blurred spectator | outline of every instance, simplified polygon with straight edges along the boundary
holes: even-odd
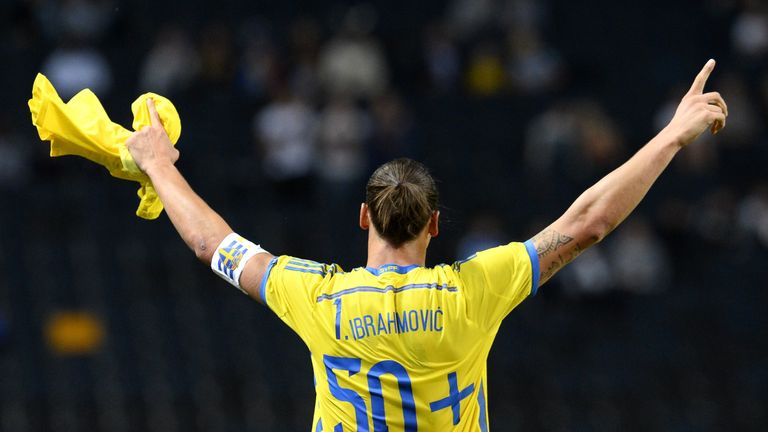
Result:
[[[459,259],[467,258],[477,252],[504,244],[509,242],[509,239],[502,229],[502,224],[498,217],[494,214],[489,212],[479,212],[471,217],[468,229],[458,242],[456,253],[456,258]]]
[[[72,44],[65,44],[54,50],[44,62],[42,68],[43,72],[54,85],[62,99],[66,101],[84,88],[90,88],[96,95],[103,96],[110,92],[112,85],[112,72],[110,66],[104,56],[98,51],[91,47]]]
[[[499,15],[501,28],[506,29],[513,29],[527,31],[534,31],[542,29],[548,14],[549,4],[549,0],[501,0],[502,5]]]
[[[48,346],[55,354],[64,356],[93,354],[101,348],[105,337],[105,329],[101,320],[90,312],[86,311],[58,311],[50,316],[45,324],[45,335]]]
[[[5,188],[15,188],[24,184],[29,176],[29,155],[26,149],[29,148],[28,143],[20,135],[10,135],[5,130],[0,120],[0,187]]]
[[[616,123],[605,110],[601,103],[596,101],[584,100],[576,107],[581,131],[582,148],[589,163],[588,167],[596,173],[600,173],[615,166],[623,156],[624,139]]]
[[[764,248],[768,248],[768,183],[762,183],[754,188],[738,205],[737,214],[738,227],[751,236],[754,236]]]
[[[115,8],[113,0],[64,0],[60,1],[42,0],[34,2],[38,19],[47,35],[54,38],[64,38],[82,41],[97,41],[113,21]]]
[[[607,293],[616,286],[616,281],[609,261],[601,245],[594,245],[583,253],[574,261],[562,270],[563,274],[560,280],[567,280],[568,284],[564,285],[564,292],[569,295],[573,296],[588,295],[601,295]]]
[[[199,70],[200,62],[197,52],[185,30],[177,25],[166,25],[157,35],[155,44],[145,58],[141,71],[139,80],[141,89],[154,92],[164,95],[172,95],[187,88],[195,78]]]
[[[503,62],[498,47],[492,41],[484,41],[474,47],[468,61],[466,72],[466,81],[469,93],[475,96],[486,97],[499,95],[503,89],[506,83]]]
[[[217,85],[228,85],[233,77],[234,69],[234,50],[230,28],[224,22],[212,22],[205,26],[202,31],[199,50],[201,63],[201,78],[207,83]]]
[[[366,151],[365,144],[371,133],[371,119],[367,112],[359,108],[348,98],[336,97],[331,100],[321,113],[319,125],[319,155],[317,167],[320,177],[333,186],[331,191],[338,190],[345,194],[352,191],[346,188],[357,184],[366,171]]]
[[[277,56],[276,49],[264,23],[257,19],[249,19],[243,27],[243,48],[238,65],[237,76],[237,83],[242,92],[256,100],[262,100],[281,86],[280,66]]]
[[[445,93],[455,89],[461,69],[459,52],[446,27],[439,22],[428,27],[424,34],[424,52],[428,78],[432,88],[441,93]]]
[[[752,100],[752,96],[747,87],[746,81],[737,74],[724,74],[717,80],[717,88],[719,92],[727,98],[729,114],[734,113],[737,115],[729,115],[726,128],[722,130],[721,140],[723,145],[729,147],[741,147],[757,145],[754,139],[759,127],[759,117]]]
[[[452,29],[462,38],[467,38],[479,31],[486,28],[494,20],[496,9],[494,4],[494,0],[453,0],[449,8],[449,14],[448,19]]]
[[[693,213],[692,228],[701,238],[713,243],[720,244],[728,244],[738,241],[738,236],[736,236],[736,208],[737,202],[733,191],[726,187],[721,186],[707,194],[701,201]]]
[[[294,199],[294,194],[300,194],[310,180],[316,153],[315,143],[317,118],[315,112],[302,100],[293,96],[286,89],[277,94],[274,101],[267,105],[256,117],[254,123],[255,134],[261,150],[262,169],[266,178],[277,188],[281,195],[287,194],[286,198]]]
[[[610,240],[608,246],[610,266],[618,287],[636,294],[646,294],[658,292],[667,288],[671,277],[671,262],[662,242],[654,232],[650,224],[640,216],[635,216],[629,220],[615,233],[615,237]]]
[[[534,93],[554,90],[562,82],[563,66],[559,54],[551,48],[547,47],[534,30],[520,28],[509,32],[508,41],[510,58],[507,69],[512,87],[516,90],[525,93]]]
[[[107,29],[113,18],[114,5],[112,0],[65,0],[60,2],[60,6],[58,22],[62,31],[79,39],[97,40],[100,36]]]
[[[289,79],[290,86],[294,94],[308,101],[314,101],[318,95],[319,86],[318,67],[318,61],[321,39],[319,24],[311,18],[302,18],[297,20],[292,24],[290,33],[291,39],[292,68]]]
[[[756,60],[762,58],[768,51],[768,10],[762,0],[746,0],[744,9],[736,18],[733,24],[731,35],[733,47],[737,53],[747,58]]]
[[[374,99],[371,109],[373,117],[373,129],[371,139],[369,166],[373,167],[378,166],[390,160],[400,157],[415,157],[416,150],[415,145],[415,127],[413,118],[400,96],[393,92],[388,92]]]
[[[558,173],[557,190],[559,199],[564,200],[572,199],[617,165],[623,156],[624,150],[623,137],[615,123],[597,100],[584,99],[573,102],[558,102],[548,110],[532,121],[526,133],[525,146],[525,155],[527,168],[540,175],[554,172]]]
[[[338,34],[325,45],[320,54],[319,67],[320,81],[328,94],[335,96],[367,99],[381,93],[388,85],[388,65],[380,44],[371,34],[376,24],[376,12],[370,5],[362,4],[354,7],[348,12]]]
[[[555,168],[555,163],[559,153],[577,145],[578,127],[578,120],[572,108],[571,104],[565,101],[558,101],[547,110],[537,116],[529,123],[526,131],[524,148],[526,167],[537,175],[546,174]]]

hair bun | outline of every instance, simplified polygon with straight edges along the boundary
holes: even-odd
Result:
[[[409,159],[397,159],[380,166],[373,174],[369,180],[366,189],[366,200],[371,216],[371,220],[378,233],[396,247],[415,238],[428,222],[431,215],[437,209],[438,195],[434,181],[425,167],[419,163]]]

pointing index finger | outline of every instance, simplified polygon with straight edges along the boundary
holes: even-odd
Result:
[[[156,109],[154,101],[150,96],[146,101],[148,109],[149,109],[151,125],[154,127],[163,127],[163,125],[159,115]]]
[[[702,94],[707,80],[715,66],[715,59],[709,59],[703,68],[698,74],[694,80],[693,84],[688,92],[689,95],[694,94]]]

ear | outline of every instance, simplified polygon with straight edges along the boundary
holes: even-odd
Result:
[[[431,237],[437,237],[439,233],[439,218],[440,214],[439,210],[434,212],[430,218],[428,225],[428,232]]]
[[[368,207],[366,203],[362,203],[361,205],[359,219],[359,225],[361,229],[366,230],[370,229],[370,220],[368,211]]]

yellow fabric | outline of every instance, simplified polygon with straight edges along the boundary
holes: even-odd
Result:
[[[141,172],[125,146],[125,141],[131,136],[132,132],[112,122],[95,94],[87,88],[74,96],[68,103],[64,103],[49,80],[43,74],[38,74],[33,84],[32,97],[28,103],[32,116],[32,123],[36,126],[41,139],[50,141],[51,148],[50,153],[51,157],[70,155],[77,155],[88,159],[103,166],[115,177],[141,183],[138,192],[140,203],[135,215],[145,219],[156,219],[163,210],[163,205],[156,193],[150,179]],[[154,100],[156,108],[172,144],[176,144],[181,134],[181,124],[179,116],[174,106],[168,99],[153,93],[145,93],[138,97],[131,106],[134,117],[133,129],[138,130],[151,124],[149,111],[145,100],[150,97]]]
[[[313,430],[335,431],[340,423],[345,431],[380,430],[399,431],[487,431],[487,404],[486,359],[502,319],[515,307],[532,293],[534,250],[521,243],[511,243],[480,252],[465,260],[432,268],[389,265],[374,269],[358,268],[346,273],[336,266],[285,256],[273,259],[261,290],[261,296],[272,310],[303,339],[310,350],[315,378],[316,402]],[[459,402],[454,409],[449,396],[453,393]]]

